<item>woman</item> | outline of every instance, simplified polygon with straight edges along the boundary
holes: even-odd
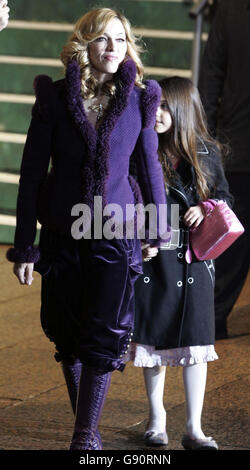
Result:
[[[102,449],[102,444],[97,428],[113,370],[124,370],[123,357],[132,334],[133,324],[133,285],[141,270],[141,257],[140,240],[134,237],[109,239],[95,234],[94,224],[95,196],[103,204],[97,208],[104,213],[107,204],[118,204],[124,215],[128,204],[134,204],[140,191],[129,175],[129,157],[135,149],[139,182],[144,200],[158,205],[165,202],[163,178],[157,154],[157,136],[154,130],[155,114],[161,91],[155,82],[142,83],[142,67],[137,47],[127,19],[114,10],[101,8],[89,12],[78,20],[73,34],[64,48],[61,56],[66,69],[66,78],[54,83],[46,76],[39,76],[35,81],[36,101],[24,151],[17,208],[17,224],[14,247],[8,253],[8,259],[15,262],[14,270],[21,283],[31,284],[33,265],[42,275],[42,296],[41,319],[44,332],[56,344],[56,359],[62,363],[73,409],[76,413],[75,427],[70,449]],[[92,219],[85,217],[75,234],[72,216],[80,203],[89,208]],[[33,247],[37,217],[42,225],[39,249]],[[123,226],[127,221],[117,213],[111,220]],[[50,157],[52,157],[52,168],[47,176]],[[77,404],[76,395],[81,372],[81,376]],[[92,237],[82,238],[93,229]],[[108,221],[104,216],[102,226]],[[158,239],[151,242],[158,245]]]
[[[171,206],[179,207],[179,228],[177,240],[171,240],[173,245],[161,246],[158,256],[143,266],[144,275],[137,281],[135,291],[136,307],[134,341],[138,344],[133,344],[129,356],[134,362],[135,366],[143,367],[144,375],[150,410],[145,439],[148,445],[168,444],[168,437],[166,431],[166,413],[163,402],[166,365],[175,366],[183,366],[183,375],[187,409],[186,432],[181,443],[187,449],[218,449],[217,443],[211,437],[206,437],[201,428],[201,416],[206,383],[207,363],[218,358],[214,348],[214,264],[212,260],[200,262],[190,253],[189,238],[189,229],[198,226],[205,216],[208,198],[222,199],[231,204],[232,200],[220,161],[220,153],[216,143],[207,133],[203,110],[197,90],[189,79],[173,77],[160,81],[162,92],[161,103],[157,110],[155,129],[159,138],[159,156],[164,171],[169,217],[171,213]],[[154,253],[154,248],[146,248],[145,255],[147,261]]]

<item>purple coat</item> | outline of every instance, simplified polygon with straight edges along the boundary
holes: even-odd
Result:
[[[10,261],[21,262],[36,262],[39,258],[39,249],[32,246],[35,239],[37,219],[43,225],[59,233],[70,235],[72,221],[71,210],[75,204],[84,203],[93,208],[94,195],[103,196],[103,204],[112,203],[119,204],[125,212],[125,206],[135,202],[135,197],[141,192],[144,204],[153,203],[157,206],[166,202],[162,171],[157,154],[158,138],[154,130],[155,116],[161,93],[160,88],[156,82],[151,80],[147,81],[145,90],[135,86],[136,65],[131,59],[120,67],[115,77],[117,88],[116,96],[111,101],[105,116],[97,131],[87,119],[80,92],[81,84],[80,68],[75,60],[68,64],[65,78],[53,83],[50,77],[43,75],[36,77],[34,84],[36,95],[36,101],[32,111],[32,117],[23,156],[17,207],[17,224],[14,247],[8,251],[7,256]],[[130,156],[134,151],[137,169],[139,188],[129,175]],[[48,174],[50,156],[52,161],[52,166]]]

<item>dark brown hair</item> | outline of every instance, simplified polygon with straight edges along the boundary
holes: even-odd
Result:
[[[166,156],[166,150],[171,154],[185,159],[191,164],[195,172],[198,194],[203,201],[209,197],[209,189],[208,184],[210,177],[208,170],[206,167],[204,154],[202,160],[197,154],[198,147],[201,142],[219,147],[219,145],[208,133],[205,113],[200,98],[198,90],[189,79],[176,76],[170,78],[166,78],[159,81],[159,85],[161,86],[163,95],[167,103],[168,109],[172,119],[172,127],[165,133],[158,135],[159,141],[159,155],[163,168],[166,184],[171,183],[174,176],[174,171]]]

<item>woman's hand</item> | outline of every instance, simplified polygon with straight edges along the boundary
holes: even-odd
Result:
[[[143,261],[150,261],[153,257],[157,256],[158,252],[158,248],[156,247],[152,247],[148,244],[142,244],[141,249],[142,247],[142,253]]]
[[[185,224],[189,227],[195,228],[199,226],[199,225],[202,221],[203,220],[205,215],[203,210],[201,206],[200,205],[196,205],[189,208],[185,214],[183,220]]]
[[[33,280],[33,276],[32,275],[33,273],[34,263],[15,263],[14,266],[13,270],[15,275],[16,275],[20,283],[23,284],[31,285]]]

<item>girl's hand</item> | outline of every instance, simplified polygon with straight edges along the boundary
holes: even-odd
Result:
[[[148,244],[142,244],[142,253],[143,261],[150,261],[153,257],[157,256],[158,252],[158,248],[156,247],[152,247]]]
[[[196,205],[189,208],[185,214],[183,220],[185,224],[189,227],[195,228],[198,227],[204,218],[205,215],[201,206],[200,205]]]
[[[14,266],[13,270],[15,275],[16,275],[20,283],[23,284],[31,285],[33,280],[32,273],[33,273],[34,263],[15,263]]]

